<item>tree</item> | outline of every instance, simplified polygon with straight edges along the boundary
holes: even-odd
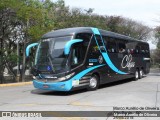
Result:
[[[112,16],[108,17],[106,25],[109,27],[109,30],[115,32],[129,36],[139,40],[147,41],[149,39],[147,39],[149,36],[150,31],[151,33],[151,29],[148,27],[142,24],[127,18],[124,18],[120,16]]]
[[[1,83],[5,82],[4,81],[3,73],[5,66],[11,72],[14,77],[15,77],[15,74],[13,73],[13,69],[12,69],[15,64],[14,64],[17,59],[17,57],[15,53],[16,43],[17,38],[18,40],[18,35],[22,34],[18,31],[20,25],[20,21],[17,19],[15,10],[14,10],[19,4],[18,0],[14,0],[12,1],[1,1],[0,8],[0,73]]]
[[[37,41],[40,37],[41,36],[48,31],[49,31],[55,27],[52,23],[48,22],[49,17],[46,10],[41,2],[34,0],[16,0],[8,1],[6,0],[1,2],[0,7],[0,19],[1,17],[0,24],[0,55],[1,53],[0,62],[0,67],[1,65],[0,73],[1,83],[3,83],[4,82],[3,77],[3,72],[5,67],[7,67],[11,72],[14,76],[16,76],[15,75],[12,69],[18,59],[17,60],[18,56],[16,56],[16,46],[17,42],[19,42],[24,45],[20,48],[23,49],[23,65],[22,74],[21,74],[23,78],[25,70],[25,50],[26,44],[31,43],[29,42]]]
[[[155,31],[155,35],[157,47],[153,54],[153,59],[154,59],[156,63],[160,64],[160,26],[158,26],[153,30]]]

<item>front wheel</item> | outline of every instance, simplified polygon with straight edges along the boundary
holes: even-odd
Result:
[[[89,83],[88,90],[92,91],[97,89],[99,85],[99,77],[95,75],[91,76],[91,77],[89,81]]]

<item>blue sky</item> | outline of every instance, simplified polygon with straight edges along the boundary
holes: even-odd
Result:
[[[66,5],[70,6],[72,8],[77,7],[85,9],[92,8],[94,9],[94,13],[100,14],[103,15],[118,15],[132,19],[142,23],[148,26],[153,28],[159,25],[160,27],[160,0],[65,0]],[[51,1],[55,1],[57,0],[53,0]]]

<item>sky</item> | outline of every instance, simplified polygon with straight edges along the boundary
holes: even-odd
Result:
[[[144,24],[152,28],[155,28],[156,26],[160,26],[160,0],[65,0],[66,5],[71,7],[72,8],[76,7],[86,9],[93,8],[95,13],[102,15],[116,15],[126,17],[135,20]],[[55,1],[57,0],[52,0]]]
[[[66,5],[69,6],[71,8],[77,7],[80,8],[88,10],[86,9],[92,8],[94,9],[94,13],[102,15],[109,15],[107,16],[113,15],[126,17],[132,19],[141,23],[152,28],[155,28],[156,26],[160,26],[160,0],[64,0]],[[151,47],[151,48],[155,48],[155,45],[154,45],[150,43]],[[58,1],[56,0],[52,0],[53,2]]]

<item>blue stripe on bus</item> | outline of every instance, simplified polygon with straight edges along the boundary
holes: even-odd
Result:
[[[108,54],[103,52],[102,54],[106,62],[111,69],[116,72],[120,74],[126,74],[126,73],[121,71],[117,69],[110,59],[108,55]]]
[[[98,46],[99,51],[102,53],[98,43],[96,37],[94,36],[96,43]]]
[[[96,28],[91,28],[94,34],[100,35],[100,33],[98,29]]]
[[[106,64],[101,64],[103,65],[99,65],[88,68],[89,69],[84,70],[76,75],[72,78],[70,79],[73,80],[78,80],[84,76],[86,74],[95,69],[105,65]]]
[[[34,87],[37,88],[46,90],[50,90],[63,91],[70,91],[73,85],[72,86],[72,81],[77,80],[79,81],[82,77],[91,71],[95,69],[105,65],[106,64],[101,64],[103,65],[99,65],[88,68],[82,71],[70,79],[70,80],[62,82],[51,83],[47,83],[36,81],[38,80],[33,80]],[[48,86],[47,88],[45,87],[44,89],[44,86]]]
[[[96,28],[91,28],[94,34],[95,39],[96,43],[97,44],[100,51],[108,66],[114,71],[120,74],[128,74],[124,72],[119,70],[112,62],[108,55],[107,50],[104,43],[103,39],[98,29]],[[106,52],[104,53],[105,52],[102,53],[100,49],[99,45],[95,36],[96,34],[99,35],[100,35],[101,39],[102,42]]]

